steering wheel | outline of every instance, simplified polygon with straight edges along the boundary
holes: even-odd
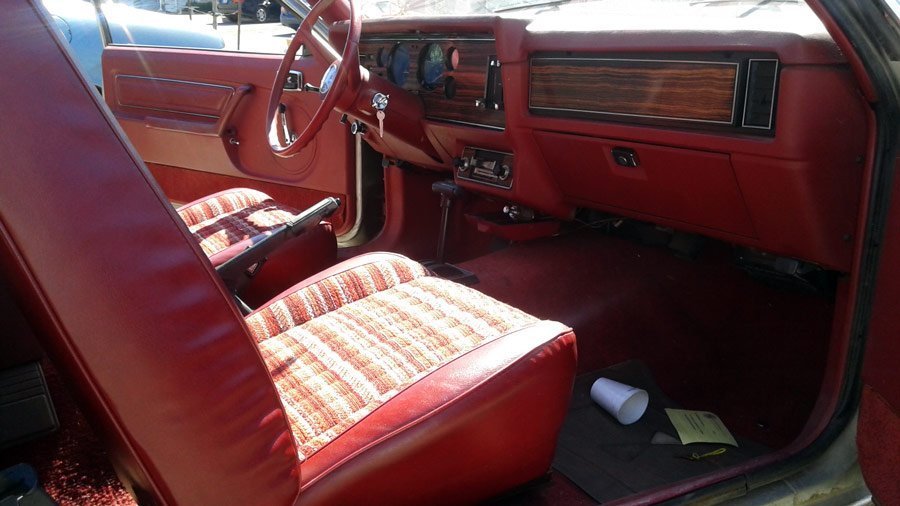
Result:
[[[266,132],[272,152],[279,157],[289,157],[299,152],[313,140],[346,91],[358,92],[360,79],[358,45],[361,29],[361,19],[353,0],[347,0],[350,8],[350,23],[343,49],[339,56],[331,45],[313,33],[313,27],[323,12],[333,4],[336,0],[320,0],[302,22],[290,43],[276,74],[267,108],[266,121]],[[295,136],[288,131],[289,139],[276,124],[276,115],[284,110],[281,101],[285,81],[299,49],[304,44],[311,49],[315,57],[332,61],[322,77],[318,91],[320,102],[318,108],[300,134]]]

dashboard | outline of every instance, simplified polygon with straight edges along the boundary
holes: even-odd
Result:
[[[562,218],[570,218],[577,208],[597,209],[817,263],[838,270],[850,270],[853,243],[847,239],[855,227],[868,127],[866,106],[844,59],[823,28],[799,31],[751,25],[719,31],[703,27],[666,30],[638,26],[604,30],[501,17],[367,20],[360,41],[360,63],[370,72],[415,96],[424,117],[420,121],[427,150],[367,135],[366,140],[389,158],[451,173],[459,184],[476,192]]]

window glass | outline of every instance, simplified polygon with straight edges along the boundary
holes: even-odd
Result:
[[[106,19],[113,44],[204,49],[283,54],[299,23],[298,17],[285,9],[275,0],[205,0],[101,0],[101,8]],[[92,56],[99,44],[102,52],[100,32],[93,4],[88,0],[42,0],[76,51],[90,47]]]
[[[650,15],[669,16],[674,15],[724,17],[743,17],[760,12],[780,14],[793,12],[798,7],[806,7],[802,0],[358,0],[364,19],[400,16],[488,15],[492,14],[532,18],[545,13],[557,13],[578,12],[577,16],[595,16],[599,14],[620,13],[630,16],[646,16]]]

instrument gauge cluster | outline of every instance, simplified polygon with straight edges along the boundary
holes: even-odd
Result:
[[[375,62],[375,67],[384,69],[384,76],[396,84],[402,86],[406,85],[410,74],[413,59],[417,53],[417,70],[414,74],[417,79],[417,83],[422,89],[433,90],[443,83],[449,72],[458,68],[460,59],[460,52],[456,47],[452,47],[445,52],[441,45],[435,42],[424,44],[397,42],[393,46],[379,47],[369,59]]]
[[[486,110],[484,105],[486,95],[491,87],[488,75],[497,59],[495,42],[490,35],[474,34],[470,36],[428,35],[414,35],[408,34],[364,36],[360,39],[360,62],[372,73],[380,76],[422,98],[429,118],[501,129],[506,124],[503,110]]]

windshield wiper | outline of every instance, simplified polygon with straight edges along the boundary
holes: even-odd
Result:
[[[510,12],[514,11],[542,7],[554,7],[568,3],[572,0],[551,0],[541,1],[539,0],[534,2],[521,4],[498,8],[491,12],[496,13]]]

